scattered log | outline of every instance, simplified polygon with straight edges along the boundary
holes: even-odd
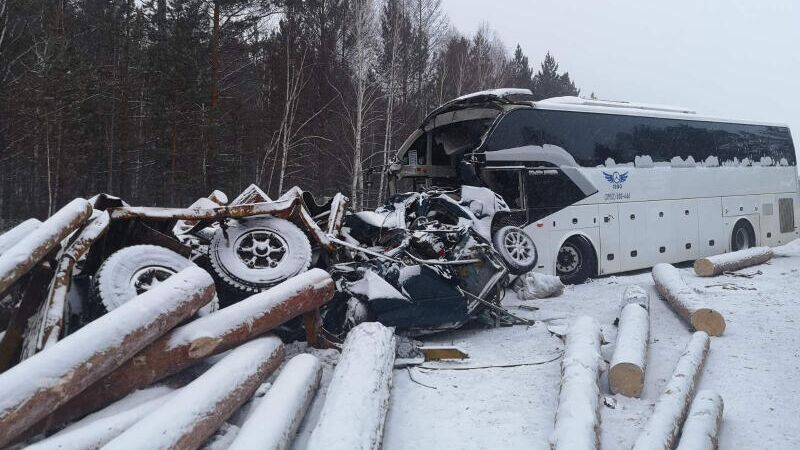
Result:
[[[388,411],[391,380],[395,354],[395,341],[392,329],[375,322],[365,322],[353,328],[345,340],[342,353],[328,388],[325,401],[318,422],[311,435],[306,448],[310,450],[368,450],[380,448],[382,440],[385,419]]]
[[[22,222],[4,233],[0,235],[0,255],[15,245],[19,241],[37,229],[41,224],[40,220],[32,218]]]
[[[326,272],[320,269],[313,269],[269,289],[175,329],[144,349],[116,370],[88,388],[78,396],[51,414],[35,427],[36,431],[43,431],[99,409],[139,388],[146,386],[198,363],[208,356],[226,351],[272,330],[289,320],[306,312],[317,308],[331,299],[335,290],[334,282]]]
[[[619,318],[619,324],[616,343],[608,376],[610,392],[631,397],[639,397],[643,389],[647,357],[649,334],[648,295],[641,287],[634,285],[627,288],[624,293]]]
[[[299,354],[286,363],[268,391],[245,422],[228,450],[246,450],[255,449],[284,450],[289,448],[319,386],[322,373],[322,366],[317,358],[309,354]]]
[[[32,355],[55,344],[59,339],[63,326],[66,309],[66,298],[71,283],[73,270],[77,261],[83,257],[96,240],[104,234],[108,227],[110,220],[108,212],[103,212],[87,223],[77,237],[61,255],[55,277],[50,285],[47,297],[41,306],[35,320],[29,321],[28,332],[30,337],[23,345],[22,359],[26,359]]]
[[[189,317],[211,300],[215,293],[213,279],[200,268],[190,267],[172,276],[155,289],[146,292],[89,324],[57,343],[46,352],[38,353],[0,375],[0,439],[1,447],[110,372],[176,325]]]
[[[712,391],[704,390],[697,393],[685,422],[677,450],[717,450],[719,446],[719,433],[723,416],[724,402],[720,395]]]
[[[748,249],[717,255],[699,259],[694,262],[694,271],[698,276],[707,277],[717,276],[721,274],[764,263],[773,257],[773,250],[768,247],[754,247]]]
[[[598,449],[600,444],[599,440],[600,424],[598,382],[601,362],[600,349],[602,338],[600,327],[592,317],[582,316],[575,319],[568,327],[565,340],[565,350],[561,370],[561,385],[554,430],[550,437],[550,450],[561,449],[579,450],[584,449]]]
[[[160,386],[138,391],[100,411],[89,416],[69,426],[56,434],[34,444],[26,447],[26,450],[97,450],[173,397],[174,389],[164,386]]]
[[[233,350],[202,375],[176,392],[172,398],[104,446],[105,450],[130,450],[134,449],[153,450],[192,450],[198,448],[219,429],[222,424],[243,404],[281,363],[286,353],[279,337],[267,336],[244,344]]]
[[[706,333],[699,331],[694,333],[685,350],[678,361],[672,376],[663,392],[656,402],[653,412],[634,444],[632,450],[669,450],[673,448],[676,442],[694,395],[696,384],[702,372],[709,351],[710,339]]]
[[[678,315],[691,324],[694,330],[706,332],[709,336],[722,336],[726,326],[724,318],[718,311],[704,306],[702,301],[686,284],[681,277],[678,269],[669,264],[661,263],[652,268],[652,274],[656,287],[660,293],[672,307]]]
[[[58,211],[34,230],[23,237],[14,245],[0,255],[0,298],[4,295],[10,287],[55,249],[68,236],[85,222],[91,216],[92,208],[87,199],[77,198]]]

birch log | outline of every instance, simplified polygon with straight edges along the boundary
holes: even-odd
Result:
[[[598,382],[601,361],[600,348],[602,337],[600,327],[592,317],[582,316],[574,320],[568,327],[565,340],[565,350],[561,370],[561,385],[558,406],[556,413],[554,430],[550,437],[550,448],[554,450],[559,449],[568,450],[599,449],[600,416],[598,408],[599,404],[599,393]]]
[[[322,366],[317,358],[309,354],[299,354],[286,363],[266,394],[246,421],[228,450],[285,450],[291,445],[295,435],[318,388],[322,373]]]
[[[773,255],[772,249],[768,247],[756,247],[708,257],[699,259],[694,262],[694,271],[698,276],[707,277],[717,276],[721,274],[764,263],[771,259]]]
[[[696,384],[702,372],[709,349],[710,341],[708,335],[701,331],[694,333],[685,350],[679,359],[673,374],[664,391],[656,402],[653,412],[636,440],[632,450],[670,450],[674,447],[693,398]]]
[[[44,431],[55,426],[99,409],[139,388],[149,385],[193,365],[214,354],[220,353],[266,333],[291,319],[320,306],[332,298],[335,289],[333,279],[322,269],[312,269],[263,292],[254,295],[242,301],[195,320],[166,334],[126,362],[118,369],[91,386],[74,399],[48,416],[46,420],[36,426],[36,431]]]
[[[311,435],[307,446],[307,450],[372,450],[381,448],[384,424],[388,409],[392,373],[395,356],[395,341],[392,329],[375,322],[367,322],[358,325],[350,331],[343,345],[343,351],[327,390],[326,399],[317,424]]]
[[[38,353],[0,375],[0,443],[1,447],[75,396],[120,365],[174,326],[192,315],[212,298],[215,292],[212,278],[200,268],[190,267],[171,277],[156,288],[132,299],[131,301],[85,326],[56,344],[45,352]]]
[[[702,299],[686,285],[677,269],[669,264],[661,263],[652,268],[652,275],[657,289],[678,315],[688,322],[696,331],[703,331],[712,336],[722,336],[726,326],[724,318],[718,311],[704,306]]]
[[[198,448],[244,403],[280,364],[284,357],[284,348],[279,338],[270,336],[254,340],[239,346],[195,380],[179,390],[171,399],[104,446],[104,450],[192,450]]]
[[[32,445],[25,447],[25,450],[97,450],[173,397],[174,389],[164,386],[160,386],[138,391],[102,410],[88,416],[53,435]]]
[[[719,446],[719,434],[723,416],[724,402],[720,395],[712,391],[704,390],[697,393],[685,422],[677,450],[717,450]]]
[[[639,397],[643,389],[647,357],[649,333],[648,295],[642,288],[634,285],[627,288],[623,295],[616,343],[608,375],[609,387],[612,393],[618,393],[630,397]]]
[[[66,205],[34,230],[21,239],[14,245],[0,255],[0,298],[4,295],[11,286],[56,248],[62,241],[91,217],[92,207],[86,199],[77,198]]]

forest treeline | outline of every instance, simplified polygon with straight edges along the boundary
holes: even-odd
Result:
[[[386,184],[380,175],[360,176],[367,169],[385,164],[426,113],[443,102],[469,92],[498,87],[530,87],[538,98],[578,94],[578,89],[549,53],[543,56],[536,72],[519,46],[511,53],[486,24],[470,37],[451,27],[438,0],[0,0],[0,222],[11,223],[27,217],[45,217],[74,197],[103,192],[118,195],[133,204],[183,206],[217,188],[233,196],[253,182],[274,196],[296,184],[322,197],[340,191],[350,195],[356,207],[374,206],[385,196]]]

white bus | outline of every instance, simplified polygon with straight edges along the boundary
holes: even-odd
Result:
[[[533,102],[530,90],[506,89],[475,93],[450,101],[432,112],[402,146],[390,171],[390,189],[418,190],[438,186],[478,185],[490,188],[503,198],[511,210],[494,215],[492,230],[511,224],[524,228],[538,249],[537,271],[560,275],[565,282],[581,282],[590,277],[646,268],[660,262],[679,262],[758,245],[779,245],[797,238],[798,178],[795,152],[789,129],[784,125],[698,117],[693,111],[679,108],[563,97]]]

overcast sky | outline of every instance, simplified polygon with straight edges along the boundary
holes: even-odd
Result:
[[[543,0],[443,0],[443,7],[453,25],[463,33],[472,35],[483,22],[488,22],[512,52],[517,43],[521,45],[533,68],[537,69],[546,51],[552,51],[562,70],[568,71],[584,96],[594,91],[599,98],[684,106],[708,116],[786,123],[792,128],[796,151],[800,143],[800,0],[672,0],[668,1],[610,0],[602,1],[580,0],[549,1]]]

